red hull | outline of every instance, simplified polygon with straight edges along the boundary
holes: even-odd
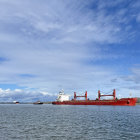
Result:
[[[57,101],[52,102],[52,104],[57,105],[106,105],[121,106],[135,106],[136,104],[137,98],[121,98],[123,99],[113,100],[78,100],[74,101],[74,100],[69,101],[65,101],[61,102]]]

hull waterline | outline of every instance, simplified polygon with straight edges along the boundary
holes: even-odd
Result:
[[[106,105],[121,106],[135,106],[136,104],[137,98],[121,98],[123,99],[115,100],[99,100],[101,101],[95,100],[86,100],[88,101],[84,100],[79,100],[75,101],[71,100],[73,101],[65,101],[61,102],[57,101],[52,102],[52,104],[57,105]]]

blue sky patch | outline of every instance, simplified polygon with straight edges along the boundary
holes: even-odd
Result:
[[[0,57],[0,63],[2,63],[6,61],[8,61],[8,59],[4,57]]]
[[[18,76],[25,78],[33,78],[37,76],[30,74],[29,74],[21,74]]]

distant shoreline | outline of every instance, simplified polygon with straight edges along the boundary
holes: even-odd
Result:
[[[16,103],[10,102],[0,102],[0,104],[16,104]],[[21,102],[19,103],[17,104],[33,104],[33,102]],[[52,104],[52,102],[43,102],[43,104]]]

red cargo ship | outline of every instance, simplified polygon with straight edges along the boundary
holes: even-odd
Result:
[[[60,93],[58,97],[57,101],[52,102],[52,104],[57,105],[106,105],[121,106],[135,106],[136,104],[137,98],[125,98],[117,99],[116,96],[116,92],[114,88],[113,93],[114,94],[108,95],[101,95],[100,90],[98,92],[98,98],[95,100],[89,100],[87,97],[87,91],[86,91],[84,96],[77,96],[75,91],[74,93],[74,99],[70,100],[69,101],[69,97],[68,99],[69,95],[67,95],[61,92]],[[111,96],[114,98],[109,100],[102,100],[99,98],[103,96]],[[86,99],[84,100],[77,100],[77,97],[83,97]]]

